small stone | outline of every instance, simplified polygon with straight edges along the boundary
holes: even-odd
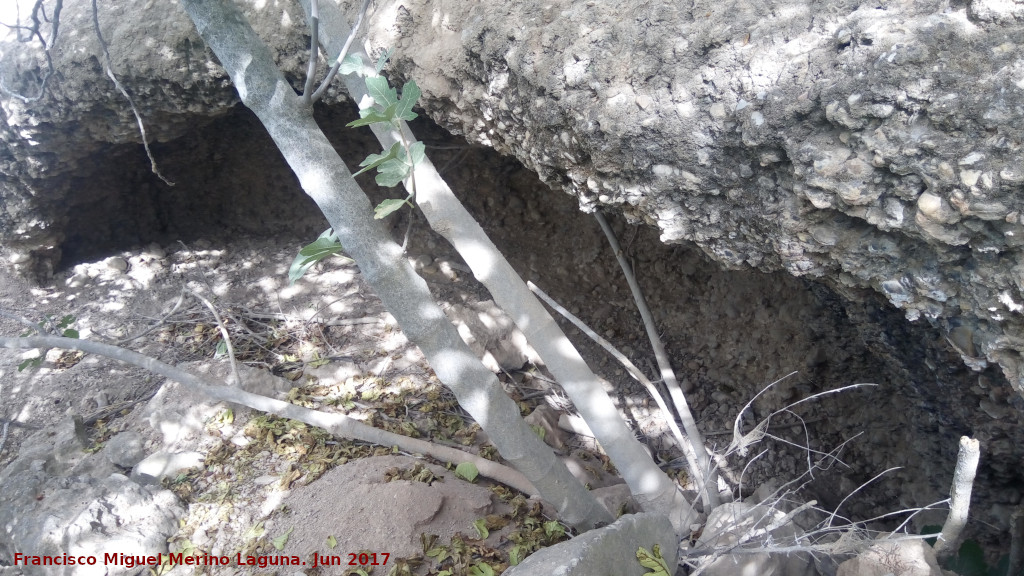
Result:
[[[162,451],[152,455],[137,463],[132,473],[131,478],[140,480],[151,478],[157,479],[164,478],[173,478],[180,472],[189,468],[201,466],[204,458],[202,454],[194,451],[178,452],[178,453]]]
[[[116,435],[106,442],[103,451],[109,461],[118,466],[125,468],[131,468],[145,457],[144,444],[144,439],[139,433],[129,430]]]
[[[636,98],[636,102],[639,107],[644,110],[648,109],[653,103],[653,99],[649,96],[645,95],[641,95]]]
[[[80,288],[84,286],[88,283],[89,279],[88,275],[84,273],[77,273],[69,278],[65,281],[65,285],[70,288]]]
[[[966,231],[956,227],[948,227],[926,217],[923,213],[919,212],[915,217],[915,221],[921,229],[928,237],[946,244],[957,246],[965,244],[969,241],[970,237]],[[908,320],[910,315],[910,311],[908,311]]]
[[[412,259],[411,263],[415,271],[422,271],[433,263],[433,258],[426,254],[422,254]]]
[[[981,160],[985,157],[983,153],[977,152],[973,152],[959,160],[958,165],[972,165]]]
[[[935,170],[940,178],[945,181],[952,181],[955,177],[955,173],[952,167],[946,162],[940,162]]]
[[[166,251],[158,244],[154,242],[150,244],[144,249],[143,253],[155,259],[162,259],[166,257]]]
[[[108,269],[114,270],[119,272],[123,272],[127,271],[128,267],[128,262],[122,257],[116,257],[111,257],[105,260],[105,264]]]
[[[929,192],[925,192],[919,196],[917,203],[919,212],[932,221],[942,223],[951,223],[957,220],[955,213],[945,199]]]
[[[997,202],[975,202],[970,204],[968,208],[965,212],[966,215],[974,216],[983,220],[1003,220],[1010,211],[1004,204]]]
[[[1003,180],[1014,183],[1024,182],[1024,169],[1017,167],[1008,167],[1000,171],[1000,176]]]
[[[975,185],[981,175],[981,171],[973,170],[961,170],[960,175],[961,180],[963,184],[970,187]]]

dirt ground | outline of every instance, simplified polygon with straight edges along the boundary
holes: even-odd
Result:
[[[165,484],[189,504],[180,532],[171,538],[171,551],[196,550],[208,555],[273,554],[272,539],[288,535],[284,553],[306,557],[313,552],[336,558],[367,551],[410,560],[412,573],[425,574],[433,566],[423,553],[459,541],[474,550],[504,551],[505,559],[529,526],[533,545],[549,544],[548,535],[538,536],[551,511],[506,491],[492,494],[493,482],[467,483],[434,461],[421,462],[388,448],[340,441],[293,423],[265,418],[251,410],[213,402],[144,371],[105,359],[52,349],[40,367],[18,371],[18,365],[42,351],[0,353],[4,422],[8,424],[1,457],[7,465],[34,432],[60,428],[71,416],[81,417],[90,429],[91,448],[102,453],[105,443],[125,432],[141,435],[147,455],[158,452],[198,458],[203,465],[171,473]],[[225,358],[218,356],[216,321],[197,298],[182,291],[193,291],[213,302],[229,328],[247,388],[254,381],[258,392],[327,411],[340,411],[375,426],[481,452],[487,439],[441,386],[417,349],[410,344],[362,281],[354,264],[339,259],[313,269],[301,282],[289,287],[286,270],[303,240],[249,239],[219,245],[206,240],[134,250],[68,269],[50,288],[33,287],[16,278],[4,275],[0,291],[2,310],[34,321],[71,316],[81,338],[115,342],[221,383],[230,372]],[[466,306],[484,299],[444,259],[425,261],[420,255],[416,264],[432,286]],[[593,442],[583,439],[561,449],[564,456],[591,460],[595,470],[583,478],[595,488],[617,481],[604,472]],[[523,409],[544,402],[526,365],[523,371],[502,375],[517,399],[534,397]],[[4,333],[20,333],[19,325],[8,316],[0,327]],[[340,574],[349,569],[347,558],[341,567],[323,566],[319,574]],[[490,535],[483,539],[474,523],[486,520]],[[426,549],[421,534],[439,537]],[[236,573],[241,569],[232,566],[212,573]],[[501,559],[491,558],[492,567],[500,569]]]

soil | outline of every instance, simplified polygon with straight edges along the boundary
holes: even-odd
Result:
[[[305,560],[314,552],[342,564],[320,567],[319,574],[341,574],[350,569],[348,553],[388,555],[391,564],[409,561],[410,573],[423,574],[441,564],[424,556],[425,550],[462,543],[500,572],[519,534],[536,532],[550,518],[551,510],[506,489],[492,493],[493,482],[468,483],[437,463],[399,454],[392,449],[344,441],[288,421],[263,417],[247,408],[216,403],[138,369],[107,360],[52,349],[40,367],[19,371],[17,366],[42,351],[4,352],[0,358],[4,397],[3,418],[9,425],[1,462],[7,465],[36,431],[61,428],[70,416],[81,416],[88,426],[93,451],[125,432],[141,435],[147,454],[198,455],[203,465],[171,472],[163,482],[189,504],[180,532],[170,539],[170,550],[236,558],[296,555]],[[313,268],[299,283],[289,287],[287,269],[305,239],[237,238],[223,245],[206,240],[129,250],[96,262],[79,264],[63,273],[58,284],[42,289],[5,275],[0,290],[3,310],[33,320],[71,316],[81,338],[114,341],[217,382],[226,382],[231,370],[219,349],[216,319],[190,291],[204,296],[218,309],[231,335],[244,388],[326,411],[340,411],[373,425],[478,452],[487,450],[486,437],[440,384],[418,350],[410,344],[360,278],[356,265],[342,259]],[[485,296],[443,264],[417,264],[430,283],[460,304],[473,305]],[[561,447],[564,457],[591,460],[578,466],[584,481],[596,487],[622,482],[601,471],[602,463],[592,441],[582,439]],[[537,390],[527,367],[503,378],[517,399]],[[3,333],[22,332],[15,320],[3,318]],[[524,410],[543,404],[545,395],[533,393]],[[557,538],[533,534],[533,545],[552,544]],[[474,522],[484,521],[491,534],[482,539]],[[287,545],[278,553],[273,540],[286,535]],[[236,564],[210,573],[241,573]],[[421,535],[438,539],[425,548]]]

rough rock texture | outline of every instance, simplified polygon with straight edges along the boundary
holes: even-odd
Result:
[[[931,547],[921,540],[895,541],[877,544],[868,550],[851,559],[840,564],[837,571],[837,576],[885,576],[889,574],[900,574],[908,576],[943,576],[944,572],[940,568]]]
[[[275,514],[271,521],[272,525],[294,527],[284,552],[307,558],[314,552],[325,555],[351,551],[387,551],[396,559],[412,557],[424,552],[420,534],[436,534],[445,545],[458,533],[469,535],[475,534],[471,519],[482,518],[491,513],[504,513],[507,507],[494,499],[487,487],[465,483],[441,466],[425,464],[407,456],[380,456],[354,460],[332,470],[315,483],[297,488],[282,501],[289,512]],[[418,464],[425,466],[438,478],[429,483],[387,478],[388,469],[407,470]],[[507,531],[494,531],[486,543],[496,546]],[[324,569],[323,574],[345,574],[346,568]],[[336,539],[336,547],[328,547],[324,541],[332,534]]]
[[[390,27],[380,18],[373,38],[379,45],[396,45],[399,70],[421,82],[432,117],[524,162],[544,178],[578,196],[582,206],[616,205],[628,216],[658,226],[664,242],[692,241],[725,266],[778,270],[821,278],[855,300],[864,288],[881,292],[912,321],[928,320],[942,327],[965,361],[977,365],[997,361],[1022,394],[1024,285],[1021,251],[1022,113],[1019,6],[1011,2],[862,2],[855,0],[820,5],[808,2],[698,2],[687,8],[667,2],[638,7],[624,4],[522,2],[516,3],[404,2]]]
[[[16,553],[34,556],[89,556],[97,558],[94,565],[42,566],[18,566],[22,573],[72,576],[134,574],[139,570],[104,562],[105,554],[149,555],[166,550],[167,538],[178,529],[178,518],[185,512],[178,498],[168,490],[140,485],[126,477],[105,453],[86,454],[76,425],[69,419],[59,431],[40,431],[23,445],[21,455],[0,473],[0,527],[0,564],[12,565]],[[122,460],[123,452],[118,451],[115,460]]]

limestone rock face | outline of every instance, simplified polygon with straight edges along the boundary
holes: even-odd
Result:
[[[87,454],[75,424],[70,419],[55,431],[42,430],[22,446],[21,456],[0,471],[0,482],[5,487],[0,496],[0,560],[17,573],[37,575],[87,576],[104,574],[123,575],[139,573],[137,568],[119,561],[108,563],[103,559],[125,556],[148,556],[167,552],[166,541],[178,528],[178,520],[186,511],[174,493],[155,486],[144,486],[128,478],[103,454]],[[60,566],[32,565],[33,559],[24,560],[25,556],[58,556],[63,555],[94,559],[92,564],[70,563]],[[123,448],[114,448],[119,455],[125,454]]]
[[[854,0],[819,4],[808,2],[697,2],[691,9],[667,2],[638,8],[608,3],[478,3],[408,2],[391,27],[377,26],[373,41],[397,46],[399,70],[422,82],[430,115],[470,138],[516,156],[550,182],[576,195],[585,210],[607,204],[660,229],[664,242],[692,241],[725,266],[778,270],[822,279],[852,298],[863,288],[880,292],[912,320],[939,324],[968,364],[999,363],[1021,392],[1021,313],[1024,309],[1021,273],[1022,204],[1021,90],[1016,84],[1024,32],[1009,3],[865,3]],[[430,26],[431,13],[445,16]]]
[[[874,289],[913,321],[937,324],[966,362],[978,368],[995,361],[1024,394],[1024,280],[1022,196],[1024,177],[1021,15],[1013,3],[991,1],[880,3],[840,0],[824,6],[806,0],[643,4],[410,0],[374,9],[367,34],[370,48],[396,47],[392,76],[416,79],[424,93],[423,106],[436,121],[470,139],[515,156],[550,184],[577,196],[584,211],[611,205],[629,218],[658,227],[666,243],[692,242],[724,266],[779,270],[823,280],[851,299]],[[65,2],[59,36],[52,50],[55,71],[41,100],[28,102],[4,93],[0,131],[0,227],[6,259],[24,274],[47,276],[76,241],[145,242],[126,220],[97,231],[77,221],[106,214],[166,227],[167,211],[188,196],[153,179],[126,186],[104,171],[95,174],[118,146],[141,141],[130,108],[104,74],[99,43],[92,31],[88,1]],[[99,18],[115,70],[134,98],[155,149],[231,110],[238,101],[235,91],[177,3],[102,2]],[[307,29],[298,3],[241,2],[258,32],[271,44],[287,77],[297,85],[304,76]],[[46,67],[39,43],[19,43],[10,31],[2,43],[4,87],[27,96],[37,95]],[[193,154],[219,158],[219,150],[192,150]],[[141,151],[127,161],[147,163]],[[327,103],[344,98],[334,90]]]

